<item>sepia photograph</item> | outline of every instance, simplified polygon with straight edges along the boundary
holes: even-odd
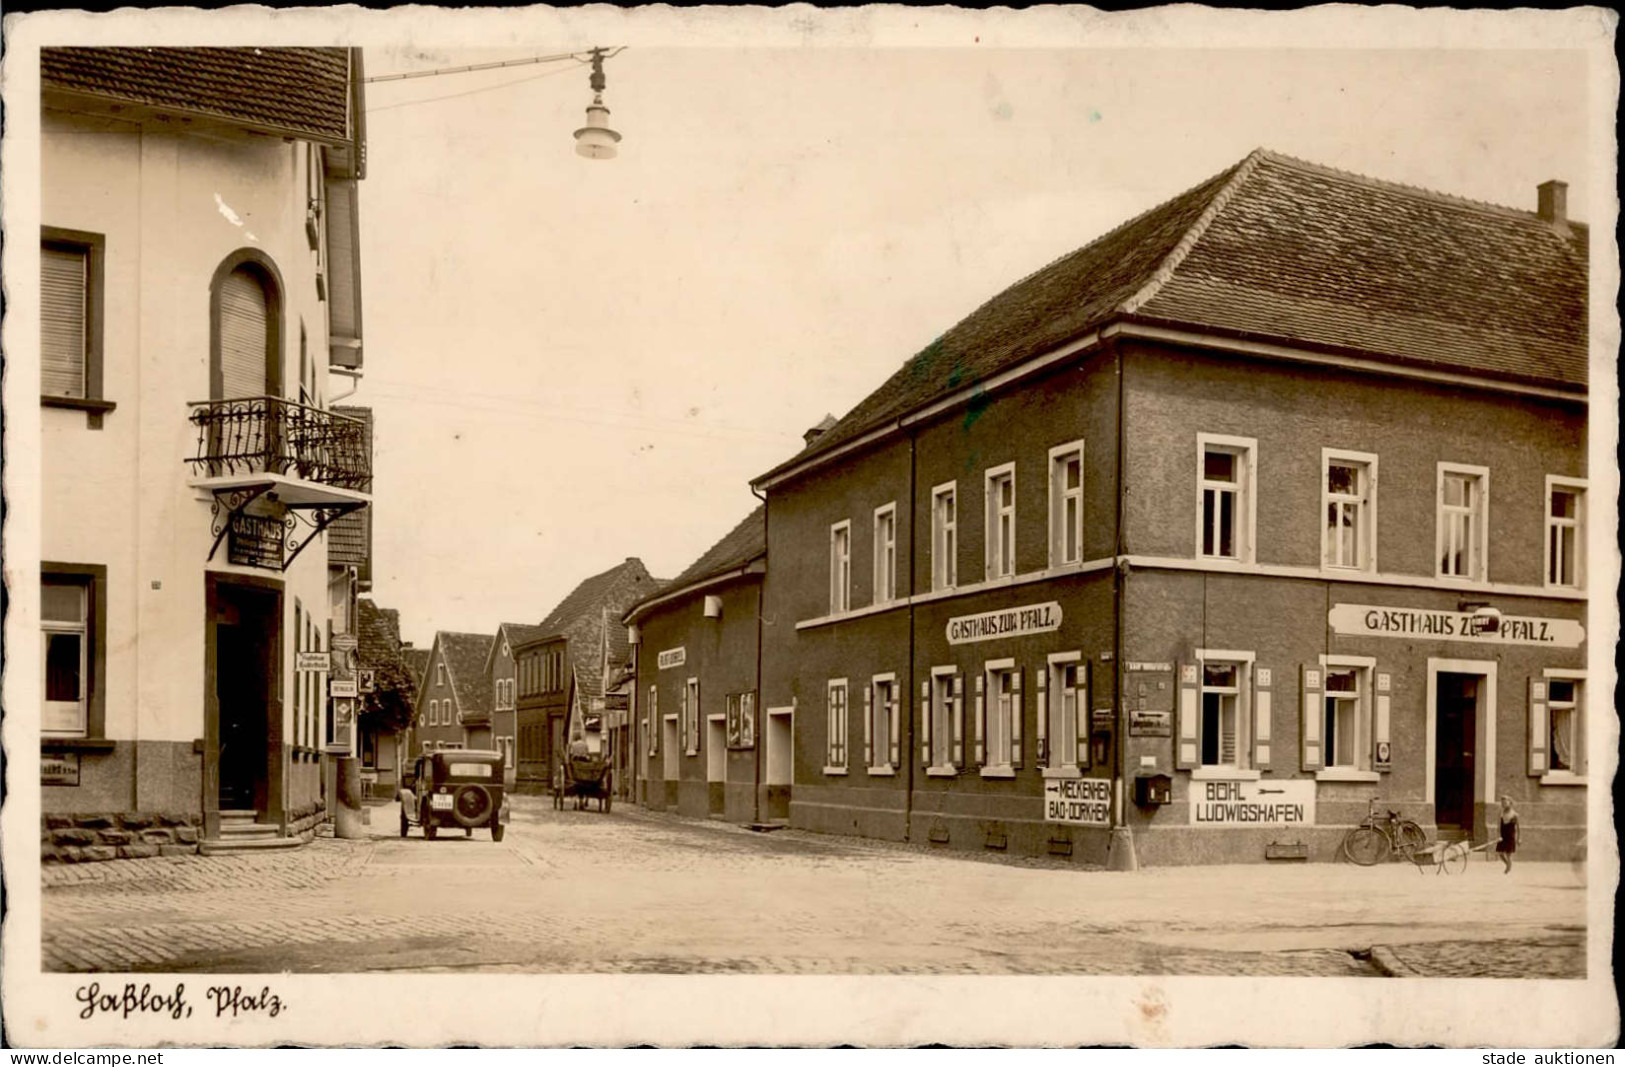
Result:
[[[232,11],[8,15],[5,90],[6,1011],[12,1044],[107,1045],[1274,1045],[1613,1046],[1620,1033],[1612,970],[1618,608],[1616,14],[1607,12],[953,10],[788,8]]]

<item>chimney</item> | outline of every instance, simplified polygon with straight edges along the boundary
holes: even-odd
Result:
[[[1559,227],[1567,227],[1567,182],[1551,180],[1539,185],[1537,189],[1538,195],[1538,214],[1541,219]]]
[[[819,423],[804,432],[804,446],[809,447],[821,436],[836,424],[836,420],[832,414],[827,414]]]

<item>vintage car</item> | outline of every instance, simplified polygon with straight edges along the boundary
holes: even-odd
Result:
[[[439,828],[462,829],[468,837],[476,827],[489,827],[493,841],[501,842],[510,816],[510,805],[504,790],[504,756],[499,751],[459,750],[438,751],[420,756],[404,779],[399,793],[401,837],[405,838],[411,825],[421,825],[425,839],[434,839]]]

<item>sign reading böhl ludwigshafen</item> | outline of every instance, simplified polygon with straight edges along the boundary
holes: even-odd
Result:
[[[947,641],[954,645],[1056,631],[1061,626],[1063,615],[1061,606],[1056,601],[1040,604],[998,610],[967,616],[950,618],[946,626]]]
[[[1454,641],[1567,648],[1578,648],[1585,638],[1584,627],[1576,620],[1556,618],[1501,616],[1494,632],[1487,632],[1479,619],[1469,612],[1337,603],[1328,613],[1328,622],[1333,632],[1342,635],[1365,635],[1404,638],[1436,638]]]

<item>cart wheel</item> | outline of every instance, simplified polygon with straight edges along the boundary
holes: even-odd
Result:
[[[434,840],[437,835],[437,828],[431,817],[423,822],[423,832],[426,840]]]
[[[503,839],[506,827],[501,824],[496,824],[491,830],[493,842],[500,843]]]
[[[612,794],[605,792],[603,800],[603,812],[607,814],[612,810]]]
[[[1441,864],[1446,874],[1454,874],[1464,872],[1468,864],[1469,851],[1465,845],[1455,845],[1446,850]]]

